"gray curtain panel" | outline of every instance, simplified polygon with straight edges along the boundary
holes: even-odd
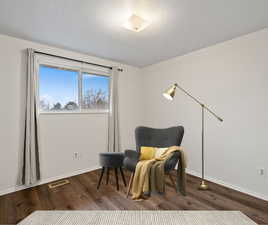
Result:
[[[120,144],[119,125],[118,104],[119,100],[118,93],[118,75],[119,77],[118,67],[113,67],[112,69],[112,73],[110,87],[110,107],[108,125],[108,152],[120,152]]]
[[[26,101],[25,121],[24,144],[23,161],[22,180],[22,184],[27,185],[31,185],[36,183],[40,178],[40,173],[39,150],[37,121],[37,116],[36,93],[36,85],[35,70],[34,49],[27,49],[27,68]]]

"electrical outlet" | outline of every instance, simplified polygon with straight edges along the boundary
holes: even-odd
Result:
[[[74,159],[78,159],[79,157],[79,153],[78,152],[74,152]]]
[[[266,169],[261,167],[259,168],[257,168],[257,172],[259,176],[266,177]]]

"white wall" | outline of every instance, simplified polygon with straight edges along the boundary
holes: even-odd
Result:
[[[178,90],[177,95],[173,102],[169,102],[161,96],[162,91],[166,89],[172,83],[177,82],[187,90],[197,97],[225,119],[222,124],[210,115],[206,115],[205,131],[206,175],[211,179],[223,183],[254,195],[268,199],[268,179],[267,175],[268,165],[268,144],[267,140],[268,126],[268,103],[267,99],[268,93],[268,28],[261,31],[194,52],[184,56],[171,59],[148,67],[143,70],[145,78],[143,91],[146,91],[145,96],[144,124],[155,127],[165,127],[180,124],[185,127],[185,136],[182,144],[189,157],[189,171],[198,175],[201,171],[201,114],[200,107],[188,97]],[[266,171],[266,177],[258,176],[257,167],[264,167]]]
[[[1,35],[0,36],[0,101],[2,104],[0,110],[0,150],[1,154],[0,161],[0,194],[15,190],[20,164],[20,158],[22,151],[22,137],[24,105],[24,88],[26,65],[25,48],[33,48],[56,54],[102,64],[107,65],[117,65],[123,68],[124,72],[120,73],[119,82],[120,110],[120,126],[122,138],[122,149],[135,147],[134,136],[134,128],[141,124],[142,116],[140,108],[141,97],[140,90],[141,82],[140,69],[130,66],[69,51]],[[107,141],[107,114],[56,114],[51,115],[39,115],[40,127],[42,181],[44,182],[65,176],[89,170],[98,166],[98,153],[106,151]],[[79,160],[74,160],[74,152],[78,152],[80,156]]]

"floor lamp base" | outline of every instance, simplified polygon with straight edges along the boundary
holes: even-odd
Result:
[[[208,183],[207,185],[203,179],[199,187],[199,190],[208,190]]]

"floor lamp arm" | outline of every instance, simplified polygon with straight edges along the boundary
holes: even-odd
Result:
[[[176,83],[175,82],[175,86],[182,91],[188,96],[194,100],[196,102],[202,107],[205,109],[220,121],[223,122],[223,119],[220,117],[210,109],[204,104],[195,97],[193,96],[187,91]]]

